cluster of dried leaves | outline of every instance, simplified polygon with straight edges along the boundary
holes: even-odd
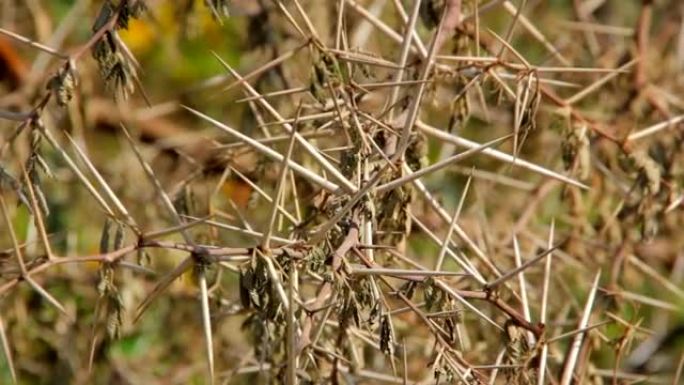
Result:
[[[610,1],[574,2],[571,10],[547,2],[492,0],[183,1],[172,5],[182,32],[206,11],[219,23],[244,32],[243,75],[217,52],[210,52],[225,71],[182,92],[146,83],[144,60],[141,65],[120,35],[137,19],[155,26],[163,1],[101,0],[92,8],[79,0],[46,45],[38,27],[20,33],[1,27],[0,35],[37,52],[31,77],[11,65],[10,51],[0,51],[12,81],[1,98],[0,201],[4,218],[0,254],[0,334],[3,356],[0,375],[17,383],[214,383],[355,384],[359,383],[464,384],[680,383],[683,364],[684,244],[681,239],[683,170],[684,10],[676,1],[644,1],[626,5]],[[70,51],[62,48],[64,30],[71,30],[83,13],[95,20],[88,39]],[[3,11],[40,20],[50,16],[35,2],[9,2]],[[155,344],[142,349],[142,361],[119,353],[129,343],[147,339]]]

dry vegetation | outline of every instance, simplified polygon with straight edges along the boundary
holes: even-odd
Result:
[[[0,384],[222,384],[255,383],[310,384],[679,384],[684,363],[684,195],[684,5],[679,1],[623,0],[242,0],[3,0],[0,4],[0,200]]]

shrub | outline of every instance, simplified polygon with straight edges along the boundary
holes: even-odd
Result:
[[[27,384],[78,383],[462,383],[466,384],[679,383],[684,359],[682,352],[682,164],[684,9],[675,2],[567,2],[443,0],[233,1],[64,1],[4,3],[0,33],[1,96],[0,200],[4,229],[0,234],[1,381]]]

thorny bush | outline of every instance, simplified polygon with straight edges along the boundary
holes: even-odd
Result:
[[[240,383],[331,384],[391,383],[528,384],[678,383],[682,380],[684,317],[683,180],[684,8],[676,1],[619,1],[337,0],[187,0],[5,1],[0,12],[0,182],[3,229],[0,233],[0,382],[28,384]]]

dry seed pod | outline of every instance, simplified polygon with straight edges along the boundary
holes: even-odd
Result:
[[[147,10],[144,0],[129,0],[124,7],[121,8],[117,19],[117,28],[122,29],[128,29],[129,22],[131,18],[139,18],[143,12]]]
[[[107,24],[114,14],[114,7],[110,0],[104,1],[93,26],[92,29],[93,32],[97,32]]]
[[[526,105],[523,106],[523,110],[521,112],[520,123],[518,135],[518,139],[519,146],[517,150],[518,152],[531,132],[532,133],[536,128],[536,118],[541,100],[539,86],[539,78],[533,73],[528,75],[526,83],[523,87],[521,94],[529,93],[529,95],[524,98],[529,98]],[[532,82],[532,78],[537,78],[533,83]],[[525,81],[525,79],[521,79],[520,82]]]
[[[97,288],[100,298],[105,300],[106,324],[107,336],[112,340],[120,338],[123,321],[124,306],[122,298],[119,291],[114,282],[114,266],[109,263],[103,263],[99,273],[99,280]]]
[[[123,247],[124,239],[124,227],[121,223],[117,223],[115,234],[114,242],[113,246],[113,250],[118,250],[122,248]]]
[[[110,288],[113,284],[113,268],[109,265],[103,265],[99,271],[99,279],[97,287],[98,292],[102,298],[103,297],[106,296]]]
[[[100,254],[106,254],[109,250],[109,230],[111,226],[111,222],[110,218],[106,217],[101,234],[100,245],[99,250]]]
[[[504,340],[506,344],[506,351],[504,359],[504,363],[510,365],[518,365],[525,364],[529,354],[530,350],[526,336],[523,329],[516,325],[514,321],[509,318],[504,325]],[[518,368],[509,368],[504,371],[508,383],[523,384],[532,384],[533,380],[530,376],[530,372],[524,367]]]
[[[382,352],[390,356],[394,356],[394,334],[392,328],[390,314],[386,314],[381,317],[379,332],[380,336],[380,348]]]
[[[73,97],[74,90],[76,85],[76,79],[74,71],[75,69],[75,63],[70,59],[65,66],[61,68],[57,74],[51,78],[48,84],[48,88],[56,99],[59,106],[63,107],[66,106]]]
[[[440,384],[450,384],[454,382],[456,376],[454,374],[452,370],[448,365],[444,364],[434,370],[435,383]]]
[[[340,155],[340,170],[344,176],[351,180],[358,169],[358,165],[360,160],[360,155],[357,149],[353,148],[351,149],[342,151]]]
[[[4,192],[6,190],[13,190],[17,195],[21,203],[23,203],[27,208],[30,214],[33,215],[32,208],[31,204],[22,188],[21,183],[15,178],[0,164],[0,192]]]
[[[406,153],[406,161],[409,166],[412,170],[416,171],[423,168],[427,163],[428,144],[426,136],[421,132],[417,132],[412,134]]]
[[[345,66],[340,65],[337,58],[326,52],[320,50],[315,46],[313,54],[314,58],[309,89],[312,94],[321,105],[325,105],[326,100],[329,95],[329,87],[335,88],[343,84],[347,84],[349,79],[349,75]]]
[[[379,238],[383,243],[394,244],[401,244],[410,230],[410,218],[408,214],[409,206],[413,197],[411,187],[405,185],[389,191],[376,198],[378,203],[377,212],[378,227],[385,231],[385,234]],[[398,173],[388,174],[388,181],[397,178],[401,176],[400,169]]]
[[[586,124],[579,127],[574,127],[568,124],[563,131],[564,136],[562,144],[562,156],[566,170],[572,169],[574,165],[577,165],[579,172],[579,176],[582,181],[589,178],[591,157],[590,148],[590,143],[587,134],[588,130]]]
[[[643,172],[645,177],[648,182],[648,190],[652,195],[656,195],[660,191],[661,181],[661,174],[659,165],[656,163],[649,157],[647,161],[643,165]]]
[[[26,162],[25,167],[34,193],[39,207],[45,217],[49,216],[49,208],[45,194],[43,192],[41,179],[38,170],[40,168],[50,175],[51,174],[40,154],[41,153],[42,131],[44,129],[43,124],[40,118],[32,119],[30,123],[30,137],[31,141],[30,146],[30,154]]]
[[[450,112],[450,119],[448,124],[448,128],[449,132],[456,132],[457,129],[465,125],[470,115],[470,104],[467,97],[465,93],[459,97],[454,98],[451,102],[449,110]]]
[[[309,252],[305,258],[307,268],[313,272],[318,273],[323,273],[325,266],[325,260],[327,259],[328,253],[325,246],[314,246]]]
[[[314,97],[321,105],[325,104],[327,93],[325,86],[325,82],[326,78],[324,69],[320,62],[316,62],[312,67],[311,82],[309,90]]]
[[[240,300],[243,308],[249,309],[251,305],[250,296],[250,291],[252,287],[252,279],[250,270],[245,268],[241,268],[239,276],[239,288]]]
[[[525,335],[522,329],[518,326],[509,318],[504,325],[504,339],[506,343],[507,352],[507,356],[511,361],[516,362],[520,361],[520,360],[529,349]]]
[[[373,221],[375,217],[374,210],[374,206],[372,203],[372,199],[370,195],[363,197],[358,204],[360,208],[361,215],[365,220],[369,221]]]
[[[659,228],[659,223],[661,223],[661,214],[664,208],[665,207],[654,199],[644,199],[637,210],[639,217],[639,221],[641,225],[641,234],[643,240],[650,241],[657,235]]]
[[[274,321],[280,318],[282,306],[282,303],[280,302],[280,298],[277,293],[274,285],[271,285],[269,280],[269,291],[268,300],[266,308],[266,318]]]
[[[135,70],[132,64],[121,52],[117,51],[115,54],[115,63],[110,67],[105,79],[109,87],[115,92],[115,96],[120,95],[125,99],[127,99],[129,94],[133,93],[135,87],[133,80],[135,76]]]
[[[357,304],[353,297],[353,293],[347,292],[344,297],[343,300],[340,313],[341,324],[343,329],[349,326],[352,321],[353,325],[358,327],[361,323],[360,312]]]
[[[42,172],[46,174],[47,177],[52,178],[54,177],[54,175],[51,171],[47,163],[43,157],[39,154],[37,154],[35,161],[35,166],[36,166],[41,169]]]
[[[363,309],[367,309],[373,307],[376,301],[373,295],[374,290],[372,282],[370,279],[364,277],[364,278],[352,280],[352,284],[353,292],[355,295],[355,300],[361,305]]]
[[[368,321],[367,319],[368,323],[369,326],[373,326],[375,324],[379,317],[381,312],[381,306],[380,302],[375,302],[375,303],[371,308],[369,312]]]
[[[137,75],[133,65],[120,51],[114,31],[107,31],[102,38],[94,45],[92,54],[95,60],[97,61],[101,76],[103,77],[108,88],[114,92],[114,97],[120,96],[126,99],[135,90],[134,79]]]
[[[103,36],[94,46],[92,52],[93,58],[97,61],[101,76],[105,77],[115,62],[114,54],[117,49],[115,41],[108,30]]]
[[[638,173],[637,182],[642,189],[650,195],[656,195],[660,191],[661,179],[661,172],[660,167],[645,151],[641,150],[632,152],[629,156],[629,160]]]
[[[114,340],[121,338],[121,329],[123,325],[123,319],[124,307],[123,300],[117,288],[113,287],[109,292],[107,296],[107,315],[106,328],[109,339]]]
[[[442,310],[446,297],[445,293],[439,288],[435,284],[434,279],[429,278],[423,282],[423,292],[424,300],[426,304],[427,311]]]

